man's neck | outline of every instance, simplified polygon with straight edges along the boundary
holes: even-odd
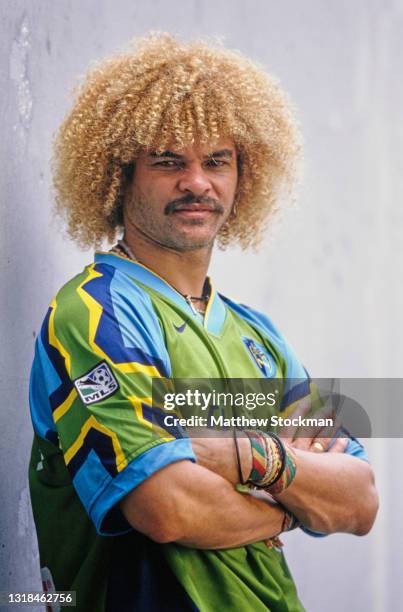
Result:
[[[138,262],[144,265],[159,275],[177,290],[184,295],[201,296],[203,291],[206,276],[211,257],[211,247],[205,247],[201,249],[193,250],[179,251],[157,244],[143,235],[125,232],[124,239]]]

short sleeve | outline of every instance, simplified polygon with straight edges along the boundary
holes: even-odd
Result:
[[[118,508],[118,502],[130,491],[163,467],[181,460],[195,460],[190,441],[181,429],[164,426],[163,411],[152,403],[152,379],[170,375],[170,362],[159,322],[148,294],[129,277],[106,264],[93,264],[61,290],[51,304],[37,341],[35,357],[31,375],[30,401],[33,424],[37,434],[59,445],[76,491],[100,534],[122,533],[129,528]]]

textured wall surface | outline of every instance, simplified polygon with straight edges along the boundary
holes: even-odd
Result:
[[[52,220],[49,163],[52,135],[69,105],[69,92],[92,60],[103,58],[126,43],[128,39],[154,28],[187,36],[223,34],[227,43],[265,64],[286,86],[297,106],[306,146],[305,177],[296,208],[290,208],[272,230],[259,253],[221,252],[214,256],[212,275],[222,292],[270,313],[314,376],[403,377],[401,353],[403,333],[399,315],[403,310],[402,265],[403,196],[403,137],[402,106],[403,8],[398,0],[354,2],[231,0],[195,0],[167,2],[160,0],[60,0],[1,0],[0,6],[1,228],[1,334],[0,371],[1,390],[0,495],[0,591],[39,589],[38,558],[26,480],[31,433],[27,399],[28,377],[35,335],[53,293],[91,257],[64,240],[59,226]],[[403,512],[402,478],[390,478],[391,466],[399,464],[403,446],[401,441],[372,440],[368,445],[381,496],[381,508],[374,531],[364,539],[338,535],[318,541],[296,532],[286,537],[286,553],[303,601],[310,612],[349,610],[372,612],[399,608],[403,542],[400,523]]]

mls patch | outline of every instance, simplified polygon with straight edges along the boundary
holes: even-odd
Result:
[[[272,356],[268,353],[264,346],[260,344],[249,338],[243,337],[242,339],[248,351],[254,362],[265,377],[269,377],[270,378],[275,376],[276,368],[275,363]]]
[[[79,395],[84,403],[88,405],[98,402],[115,393],[119,386],[110,368],[106,362],[101,362],[93,369],[83,376],[75,380],[74,383]]]

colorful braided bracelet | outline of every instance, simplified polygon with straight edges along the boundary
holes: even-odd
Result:
[[[295,477],[296,471],[296,458],[295,454],[289,446],[284,444],[277,435],[273,433],[267,434],[257,431],[244,431],[250,440],[252,457],[252,468],[247,482],[259,488],[264,489],[272,495],[278,494],[285,490],[291,483]]]
[[[285,466],[279,478],[270,486],[264,489],[272,495],[277,495],[281,493],[291,484],[295,477],[297,468],[296,463],[296,456],[294,452],[291,447],[287,446],[285,452],[286,457],[285,460]]]

